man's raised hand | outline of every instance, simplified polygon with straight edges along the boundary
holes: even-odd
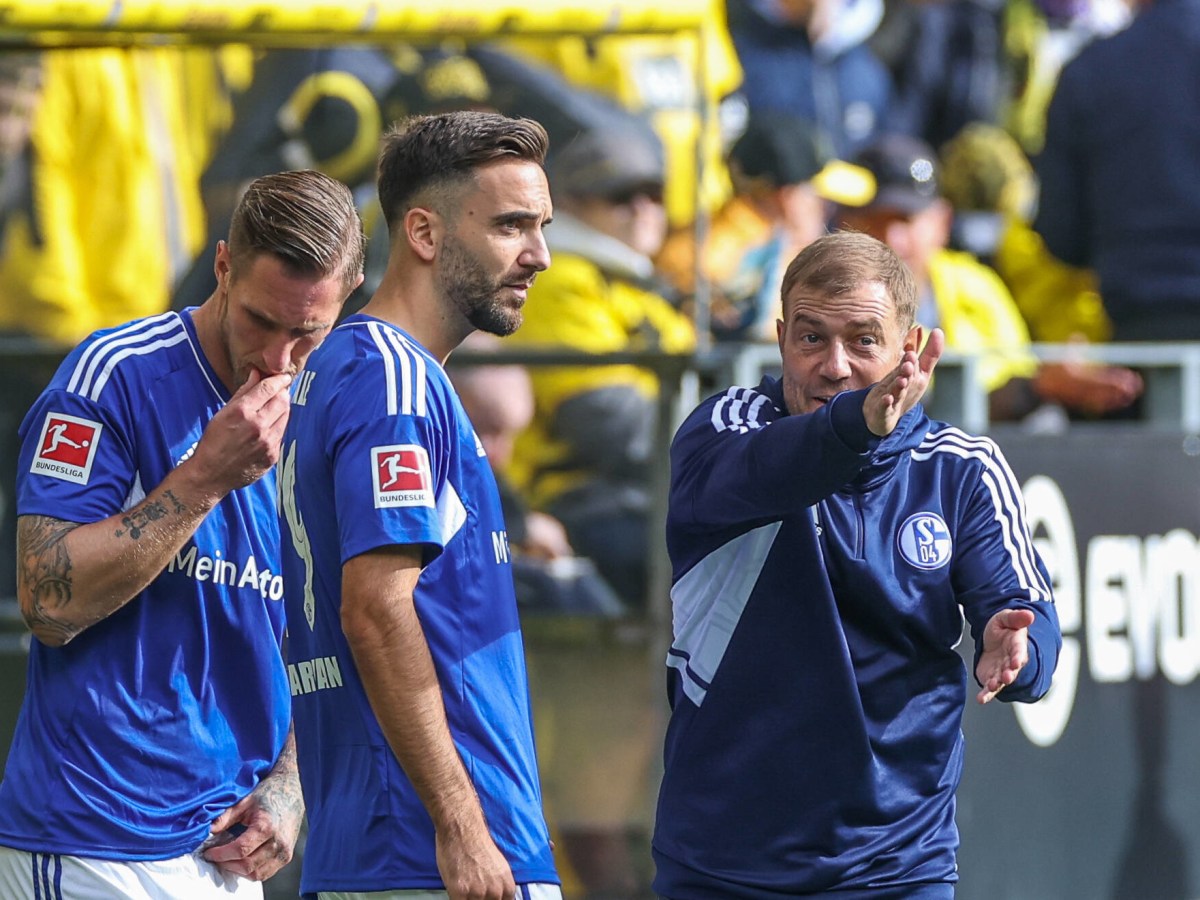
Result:
[[[933,371],[944,350],[944,333],[940,328],[933,328],[919,356],[915,351],[905,350],[896,368],[872,387],[862,407],[867,426],[872,433],[880,437],[890,434],[903,415],[919,402],[929,386]]]

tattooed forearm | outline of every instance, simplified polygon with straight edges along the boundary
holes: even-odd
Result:
[[[72,599],[72,564],[65,540],[66,535],[78,525],[73,523],[42,516],[23,516],[18,518],[18,551],[21,583],[25,590],[20,591],[22,613],[29,628],[40,636],[47,635],[68,639],[79,630],[62,622],[51,614],[67,607]]]
[[[304,813],[304,803],[298,775],[294,734],[290,733],[272,771],[259,783],[254,792],[260,807],[269,815],[273,825],[272,852],[278,865],[286,864],[291,858],[294,846],[301,826]],[[275,871],[273,865],[270,872],[263,873],[262,877],[267,877]]]
[[[175,495],[172,490],[167,489],[163,495],[164,499],[168,500],[172,503],[175,513],[180,514],[184,513],[187,508]]]

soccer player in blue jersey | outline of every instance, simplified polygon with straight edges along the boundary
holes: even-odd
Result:
[[[389,261],[380,286],[360,313],[347,318],[313,356],[295,391],[279,470],[289,631],[288,650],[300,768],[309,818],[301,884],[305,896],[348,898],[393,896],[506,899],[560,897],[537,774],[526,673],[505,527],[488,459],[442,367],[451,352],[474,329],[505,336],[518,328],[528,287],[550,261],[542,231],[553,211],[543,167],[547,137],[538,123],[481,112],[457,112],[406,120],[384,138],[377,185],[389,232]]]
[[[766,377],[756,388],[735,387],[707,400],[681,425],[672,445],[667,541],[673,568],[673,641],[668,655],[671,713],[653,846],[656,890],[662,897],[760,899],[828,893],[842,900],[942,900],[954,896],[957,840],[954,797],[962,766],[966,672],[956,649],[966,615],[973,638],[977,701],[1034,701],[1048,690],[1061,642],[1048,576],[1030,538],[1018,484],[995,443],[928,418],[919,403],[943,348],[943,334],[914,325],[917,294],[912,275],[889,248],[867,235],[840,231],[820,238],[792,260],[782,284],[783,318],[777,325],[783,378]]]
[[[94,334],[72,351],[24,420],[18,482],[18,595],[24,619],[33,633],[26,692],[0,790],[0,896],[60,900],[262,897],[261,883],[289,861],[303,814],[290,722],[289,684],[281,653],[284,617],[274,470],[289,412],[289,387],[310,353],[332,328],[349,293],[362,281],[363,231],[348,188],[317,172],[270,175],[250,183],[233,216],[228,241],[218,243],[215,266],[218,288],[201,306],[144,319]]]

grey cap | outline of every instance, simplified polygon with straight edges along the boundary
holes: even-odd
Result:
[[[565,193],[573,196],[616,198],[640,189],[647,189],[661,193],[664,183],[664,163],[661,147],[651,135],[633,128],[619,127],[603,127],[584,131],[558,150],[548,162],[548,173],[552,191]]]
[[[854,163],[871,172],[876,180],[877,191],[869,206],[897,209],[909,213],[919,212],[934,203],[939,197],[939,170],[936,152],[926,143],[916,138],[898,134],[888,134],[877,139],[854,159]]]

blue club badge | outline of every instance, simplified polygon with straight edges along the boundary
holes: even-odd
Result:
[[[937,513],[921,512],[908,517],[900,528],[897,535],[897,546],[904,559],[912,565],[920,569],[931,570],[946,565],[950,560],[952,553],[952,538],[945,522]]]

